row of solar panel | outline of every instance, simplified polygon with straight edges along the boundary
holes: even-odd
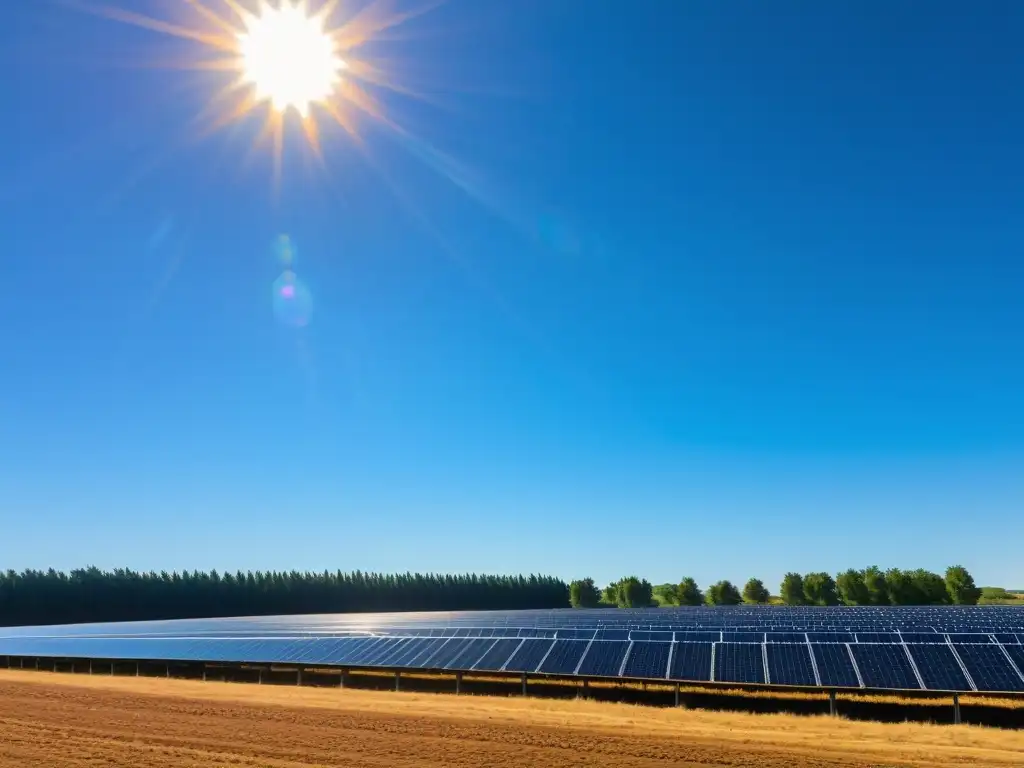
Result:
[[[335,632],[328,635],[272,633],[261,635],[227,633],[225,637],[236,639],[260,639],[281,638],[285,639],[327,637],[365,637],[369,636],[414,637],[537,638],[591,640],[617,640],[645,642],[803,643],[808,642],[835,643],[939,643],[1024,645],[1024,633],[961,633],[911,632],[768,632],[705,630],[676,632],[620,629],[586,629],[572,628],[554,629],[532,628],[450,628],[393,627],[374,631]],[[103,636],[109,639],[135,639],[141,636],[126,634]],[[73,637],[48,635],[42,629],[39,637]],[[199,633],[196,637],[213,637]]]
[[[236,640],[0,639],[0,656],[21,656],[268,663],[513,672],[710,682],[907,690],[924,688],[932,690],[1024,692],[1024,647],[995,644],[754,644],[710,642],[678,643],[497,638],[366,638],[348,638]]]

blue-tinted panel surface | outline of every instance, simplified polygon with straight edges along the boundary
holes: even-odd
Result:
[[[888,644],[901,642],[898,634],[894,632],[856,632],[856,639],[858,643],[886,643]]]
[[[1009,646],[1002,646],[1021,672],[1024,673],[1024,646],[1019,646],[1007,645]]]
[[[1016,634],[1006,633],[993,633],[996,642],[1003,644],[1017,644],[1018,640]],[[951,641],[958,644],[960,641],[958,636],[952,636]]]
[[[857,676],[846,645],[842,644],[813,644],[811,647],[818,669],[822,685],[829,687],[842,687],[855,688],[860,686]]]
[[[673,641],[673,633],[665,631],[635,630],[630,633],[629,639],[633,641],[640,642],[652,641],[669,642]]]
[[[672,645],[664,642],[635,642],[630,652],[623,674],[627,677],[645,678],[652,679],[665,678],[668,667],[668,662]]]
[[[474,665],[473,669],[495,671],[500,670],[505,663],[512,655],[523,641],[514,639],[499,639],[495,645],[485,653],[483,657]]]
[[[590,643],[584,640],[557,640],[538,671],[549,674],[573,674],[585,651]]]
[[[807,633],[809,641],[813,643],[847,643],[854,642],[854,638],[853,633],[847,632],[833,632],[813,631]]]
[[[424,662],[432,656],[447,643],[452,641],[438,638],[416,638],[404,646],[402,651],[392,662],[394,666],[408,667],[413,668],[425,666]]]
[[[629,643],[620,641],[595,641],[584,658],[579,671],[579,675],[590,676],[617,676]]]
[[[1017,673],[1000,648],[995,645],[957,645],[956,650],[979,691],[1000,692],[1024,692],[1024,680]]]
[[[805,633],[787,632],[773,632],[769,631],[766,636],[766,642],[773,643],[806,643]]]
[[[946,641],[944,634],[936,633],[912,632],[902,632],[901,635],[904,643],[911,644],[944,644]]]
[[[586,629],[559,629],[557,633],[558,639],[577,640],[588,640],[593,639],[596,630]]]
[[[951,633],[950,640],[955,644],[988,644],[992,642],[991,634],[967,633]]]
[[[816,682],[812,665],[809,648],[806,644],[769,644],[766,648],[769,674],[768,681],[774,685],[787,685],[816,686]]]
[[[599,629],[596,634],[595,639],[600,640],[620,640],[624,641],[629,639],[630,631],[623,629]]]
[[[925,687],[931,690],[956,691],[967,691],[972,690],[963,673],[949,645],[917,644],[908,646]]]
[[[522,646],[515,653],[506,666],[506,671],[519,672],[532,672],[536,669],[555,641],[546,639],[526,639]]]
[[[766,635],[762,632],[723,632],[722,637],[722,641],[728,643],[763,643]]]
[[[900,689],[907,690],[920,688],[903,645],[859,645],[855,644],[850,646],[852,650],[865,685],[869,688]]]
[[[673,652],[669,678],[676,680],[695,681],[710,681],[711,673],[712,643],[694,643],[677,643]]]
[[[680,642],[707,643],[720,641],[721,632],[715,631],[677,631],[675,634],[676,641]]]
[[[433,654],[424,660],[421,664],[426,668],[441,669],[457,657],[475,642],[476,638],[453,638],[446,644],[440,648]]]
[[[715,680],[723,682],[756,683],[765,683],[765,674],[762,652],[762,645],[756,644],[740,644],[718,643],[715,650]]]
[[[471,639],[461,651],[445,665],[445,669],[466,670],[471,668],[495,642],[493,638],[479,638],[477,639]]]

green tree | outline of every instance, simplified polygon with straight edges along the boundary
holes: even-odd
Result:
[[[705,598],[708,605],[719,606],[725,605],[728,606],[741,604],[743,598],[738,589],[729,580],[724,580],[711,585],[707,590]]]
[[[617,605],[622,608],[641,608],[650,606],[653,599],[653,587],[646,579],[642,580],[635,576],[630,576],[622,579],[618,582],[617,597]]]
[[[679,606],[698,606],[704,603],[705,597],[694,579],[690,577],[685,577],[681,581],[677,588],[676,592]]]
[[[809,573],[803,577],[804,595],[807,602],[812,605],[825,606],[837,605],[839,601],[836,592],[836,583],[830,574],[824,572]]]
[[[761,580],[752,577],[745,585],[743,592],[743,598],[745,602],[752,604],[767,604],[771,595]]]
[[[587,578],[574,581],[570,584],[570,603],[573,608],[591,608],[597,606],[600,600],[601,595],[592,578]]]
[[[872,598],[866,584],[863,572],[853,569],[849,569],[837,575],[836,586],[840,599],[846,605],[855,606],[872,605]]]
[[[963,566],[955,565],[946,569],[944,580],[947,592],[952,603],[959,605],[976,605],[981,594],[981,590],[976,587],[973,577]]]
[[[890,568],[885,571],[885,581],[890,604],[895,606],[904,605],[918,605],[922,603],[922,598],[915,586],[910,573],[897,568]]]
[[[950,598],[944,578],[938,574],[922,569],[916,569],[909,574],[920,605],[941,605],[950,603]]]
[[[678,605],[677,585],[669,583],[656,585],[653,588],[653,597],[656,604],[663,606],[674,606]]]
[[[794,572],[790,572],[785,574],[780,586],[780,597],[785,605],[796,606],[805,604],[804,587],[803,577],[799,574]]]
[[[619,582],[612,582],[602,590],[601,598],[601,602],[611,605],[617,605],[618,599],[618,594]]]
[[[862,571],[863,580],[869,601],[868,604],[877,606],[890,605],[890,600],[888,590],[888,586],[886,582],[884,573],[876,566],[871,566]]]

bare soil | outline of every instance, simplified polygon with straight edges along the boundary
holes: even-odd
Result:
[[[210,683],[162,679],[76,676],[34,672],[1,671],[0,676],[0,768],[34,766],[50,768],[116,766],[233,768],[260,767],[416,768],[478,766],[487,768],[597,766],[635,768],[668,765],[684,767],[741,766],[780,768],[915,766],[1024,766],[1024,733],[972,726],[865,723],[826,717],[760,715],[642,707],[602,702],[403,693]]]

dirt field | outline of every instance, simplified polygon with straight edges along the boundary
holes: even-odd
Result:
[[[755,766],[769,768],[916,766],[1024,766],[1024,733],[967,726],[860,723],[824,717],[757,715],[663,709],[586,701],[478,697],[245,685],[136,678],[106,678],[5,671],[0,672],[0,768],[34,766],[51,768],[108,766],[167,767],[171,766],[304,768],[314,766],[369,768],[456,766],[556,768],[575,766],[630,768],[658,766]]]

